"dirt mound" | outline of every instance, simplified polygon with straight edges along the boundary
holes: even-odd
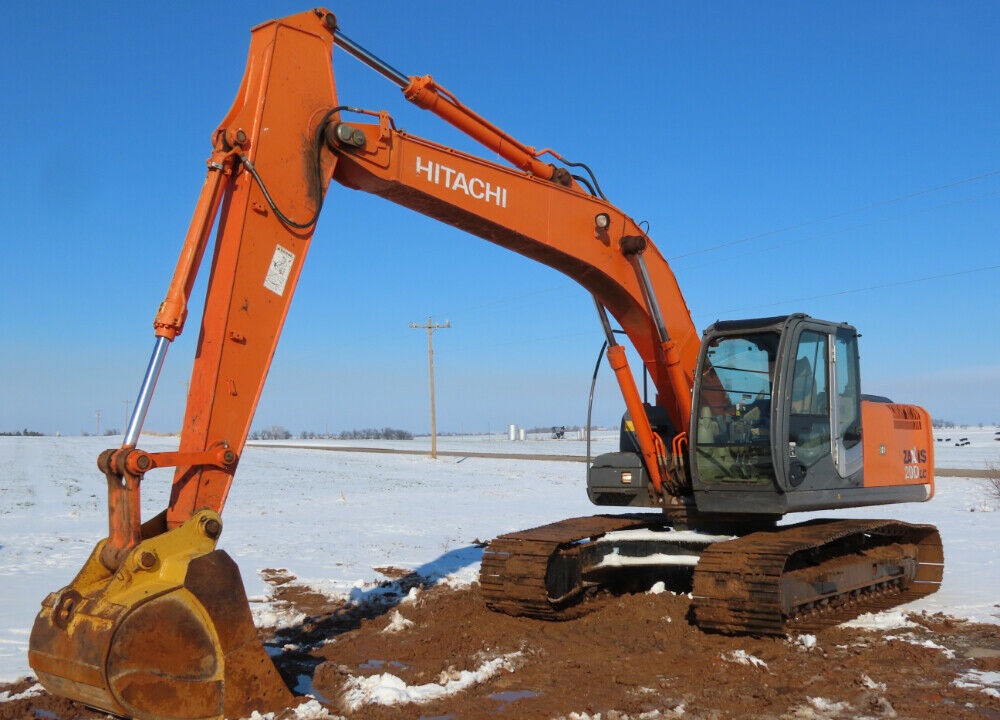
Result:
[[[443,586],[412,592],[420,583],[404,583],[396,597],[388,592],[382,605],[357,608],[325,600],[291,582],[281,584],[281,600],[307,613],[307,619],[295,627],[270,634],[267,643],[277,651],[276,663],[289,684],[317,696],[332,716],[369,719],[528,718],[578,720],[771,718],[792,720],[865,718],[960,719],[1000,718],[1000,626],[964,623],[942,616],[911,615],[909,626],[888,631],[835,628],[814,636],[767,639],[704,634],[689,623],[689,598],[668,593],[598,598],[590,615],[559,623],[507,617],[485,610],[477,586],[455,590]],[[30,680],[6,688],[8,696],[0,695],[0,718],[90,719],[106,717],[30,689]]]

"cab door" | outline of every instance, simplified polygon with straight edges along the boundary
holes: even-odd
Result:
[[[786,438],[789,462],[787,480],[789,488],[829,489],[859,482],[863,462],[861,439],[860,393],[856,331],[849,326],[819,323],[813,320],[794,334],[794,353],[790,353],[788,369],[790,376],[786,398],[787,417]]]
[[[852,328],[838,328],[834,340],[831,376],[835,379],[836,401],[832,408],[832,426],[835,430],[834,437],[834,453],[838,471],[842,478],[848,478],[859,473],[863,468],[859,355],[857,344],[857,332]]]
[[[786,403],[788,411],[787,430],[787,443],[789,462],[788,484],[793,488],[799,487],[809,478],[811,486],[819,475],[827,474],[827,467],[831,462],[832,452],[831,413],[829,373],[831,348],[829,334],[818,329],[804,328],[797,334],[795,350],[790,359],[790,381]]]

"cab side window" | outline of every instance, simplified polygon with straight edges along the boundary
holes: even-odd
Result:
[[[857,365],[857,339],[855,334],[838,332],[836,337],[838,424],[838,436],[842,438],[846,448],[850,448],[860,442],[860,398],[859,375]]]
[[[791,389],[789,427],[789,441],[794,444],[796,457],[808,468],[830,453],[830,413],[827,365],[829,340],[826,334],[813,331],[803,331],[800,336],[793,369]]]

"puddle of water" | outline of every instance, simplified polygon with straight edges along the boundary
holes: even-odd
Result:
[[[312,687],[312,677],[308,674],[299,674],[296,678],[296,684],[292,691],[297,695],[313,695],[314,693]]]
[[[365,662],[358,665],[359,669],[366,670],[378,670],[383,668],[387,665],[393,668],[404,670],[408,669],[409,666],[399,661],[393,660],[388,662],[378,659],[370,659]]]
[[[537,691],[527,690],[511,690],[509,691],[504,691],[492,694],[488,696],[491,699],[499,702],[500,704],[498,711],[503,711],[511,704],[519,700],[541,696],[543,693]]]

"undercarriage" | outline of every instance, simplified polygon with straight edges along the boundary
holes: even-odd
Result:
[[[641,592],[660,580],[672,589],[692,593],[692,618],[701,629],[732,634],[778,635],[790,632],[811,632],[872,612],[903,604],[937,591],[943,574],[943,553],[939,534],[933,526],[870,520],[818,520],[742,534],[725,534],[716,523],[709,532],[675,527],[665,514],[601,515],[571,519],[498,537],[485,549],[479,580],[489,608],[505,613],[552,620],[568,619],[589,611],[587,598],[600,592]]]

